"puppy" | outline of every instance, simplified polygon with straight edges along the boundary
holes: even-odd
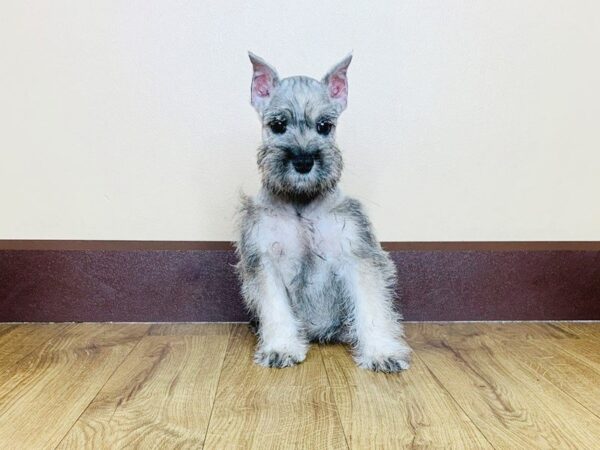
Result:
[[[243,196],[239,213],[239,237],[236,243],[243,297],[256,327],[258,343],[254,359],[261,366],[282,368],[295,365],[305,359],[310,341],[351,343],[355,361],[361,367],[384,372],[395,372],[409,367],[410,348],[403,339],[403,327],[393,303],[396,280],[395,266],[376,238],[371,224],[360,203],[342,193],[338,186],[343,167],[342,155],[335,141],[337,121],[347,105],[348,87],[347,74],[351,55],[335,65],[320,81],[303,75],[280,79],[275,69],[262,59],[250,53],[253,72],[251,87],[251,103],[258,113],[262,126],[262,140],[257,160],[262,182],[261,190],[255,198]]]

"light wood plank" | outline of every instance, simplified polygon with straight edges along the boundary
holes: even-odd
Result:
[[[343,432],[318,348],[314,345],[304,362],[296,367],[281,369],[268,369],[257,366],[252,362],[255,340],[247,325],[236,325],[233,330],[223,369],[206,441],[206,448],[240,448],[247,449],[292,448],[327,449],[346,448]]]
[[[73,325],[67,324],[21,324],[17,325],[6,325],[0,333],[0,380],[6,379],[16,363],[46,342]]]
[[[61,448],[144,448],[201,447],[205,439],[206,448],[345,448],[349,443],[352,448],[458,447],[481,448],[491,443],[498,448],[594,448],[600,431],[597,402],[600,397],[600,324],[543,323],[441,324],[407,324],[408,340],[417,351],[411,370],[396,375],[376,374],[356,368],[348,352],[341,346],[313,346],[306,362],[292,369],[264,369],[253,364],[254,338],[245,325],[183,323],[146,325],[80,324],[46,324],[0,325],[0,448],[53,448],[62,440]],[[230,327],[235,331],[227,348]]]
[[[597,444],[597,438],[600,434],[600,419],[560,389],[521,363],[515,356],[521,349],[517,342],[507,343],[502,341],[489,330],[485,332],[478,331],[472,324],[445,325],[430,324],[412,328],[411,335],[420,334],[420,338],[412,340],[420,357],[486,437],[495,447],[506,448],[590,448]]]
[[[600,341],[594,338],[582,338],[577,340],[571,340],[559,343],[561,350],[569,353],[569,354],[594,368],[596,371],[600,371]]]
[[[160,323],[158,324],[153,324],[148,333],[150,335],[171,336],[190,335],[188,336],[199,335],[205,336],[210,335],[221,335],[229,337],[230,331],[232,324],[226,323]]]
[[[507,339],[514,339],[518,341],[534,341],[546,339],[580,339],[579,335],[562,328],[557,322],[448,322],[446,323],[417,322],[404,324],[407,336],[415,343],[423,343],[433,339],[440,339],[448,336],[448,332],[452,335],[459,335],[463,337],[473,336],[477,336],[481,334],[480,325],[484,326],[487,333],[492,336]]]
[[[0,448],[51,448],[56,446],[113,372],[149,328],[145,325],[78,324],[67,328],[11,367],[10,376],[0,379]]]
[[[596,367],[592,364],[586,363],[569,352],[568,348],[586,347],[593,348],[598,354],[598,345],[579,339],[538,339],[534,341],[517,339],[511,336],[522,334],[536,333],[537,328],[530,330],[531,325],[526,323],[509,325],[513,332],[507,335],[499,330],[491,331],[491,327],[486,324],[473,324],[472,328],[477,330],[483,335],[490,335],[500,343],[502,342],[509,348],[519,348],[512,355],[531,370],[538,376],[547,380],[583,405],[593,414],[600,416],[600,366]]]
[[[229,335],[229,325],[216,325],[195,327],[193,335],[148,336],[143,338],[107,383],[61,443],[60,449],[131,448],[157,449],[180,448],[202,448]],[[185,331],[174,326],[170,331]]]
[[[322,354],[346,436],[350,447],[358,449],[373,448],[492,448],[484,437],[436,379],[430,373],[418,356],[413,356],[412,366],[409,370],[396,374],[377,373],[357,368],[347,349],[343,345],[322,346]]]
[[[600,322],[561,322],[556,325],[566,331],[577,335],[583,338],[590,338],[600,342]]]
[[[2,336],[3,335],[13,329],[17,328],[19,325],[20,324],[8,323],[0,323],[0,340]]]

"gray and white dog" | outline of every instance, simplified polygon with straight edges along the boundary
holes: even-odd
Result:
[[[309,342],[346,342],[353,346],[355,360],[359,366],[377,371],[395,372],[409,367],[410,349],[403,338],[403,328],[393,303],[396,274],[394,264],[376,239],[370,222],[359,202],[344,195],[338,187],[343,165],[341,153],[335,142],[335,131],[338,118],[347,105],[347,70],[351,60],[349,56],[332,68],[321,81],[302,76],[280,79],[276,71],[262,59],[250,53],[253,70],[251,102],[261,118],[263,143],[258,149],[258,165],[262,178],[262,188],[255,198],[243,196],[239,215],[238,266],[245,303],[255,322],[258,339],[254,362],[267,367],[291,367],[305,359]]]

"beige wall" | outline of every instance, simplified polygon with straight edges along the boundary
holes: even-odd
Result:
[[[0,239],[17,238],[205,240],[232,239],[232,217],[239,188],[254,193],[258,185],[254,153],[260,137],[258,120],[249,104],[250,66],[245,53],[248,48],[272,62],[283,76],[302,73],[318,77],[351,49],[356,56],[350,69],[350,103],[337,132],[347,163],[342,187],[367,205],[382,240],[600,240],[600,62],[600,2],[554,0],[456,1],[220,2],[135,0],[87,2],[76,0],[2,0],[0,10]]]

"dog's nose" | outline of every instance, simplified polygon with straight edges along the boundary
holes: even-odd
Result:
[[[302,155],[297,155],[292,158],[292,164],[294,168],[298,173],[305,174],[310,172],[314,164],[314,156],[310,154],[300,154]]]

